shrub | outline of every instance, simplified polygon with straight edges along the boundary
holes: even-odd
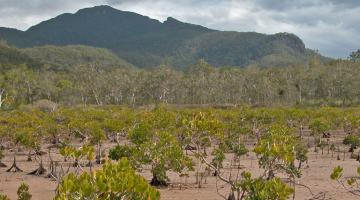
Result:
[[[124,146],[118,145],[109,150],[109,155],[108,157],[113,160],[119,160],[124,157],[128,158],[132,156],[133,153],[133,149],[130,147],[126,145]]]
[[[17,191],[18,199],[19,200],[29,200],[33,197],[32,196],[29,192],[29,187],[26,183],[22,183],[19,187]]]
[[[344,138],[343,143],[343,144],[347,145],[351,145],[351,147],[355,147],[355,148],[359,146],[360,146],[360,141],[359,137],[358,137],[354,135],[348,135]]]
[[[157,200],[160,198],[160,194],[157,190],[150,186],[144,178],[136,173],[129,162],[126,158],[122,158],[118,163],[106,163],[102,168],[91,174],[85,171],[79,176],[72,173],[64,177],[63,178],[56,192],[55,200],[91,199],[122,199],[153,200]]]

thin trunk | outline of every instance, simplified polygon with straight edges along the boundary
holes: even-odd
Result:
[[[46,173],[46,169],[43,167],[43,163],[42,156],[40,156],[40,160],[39,167],[35,170],[27,174],[30,175],[35,175],[37,176],[42,175]]]
[[[200,175],[201,167],[201,160],[202,159],[198,158],[198,163],[196,175],[196,183],[198,184],[198,188],[201,188],[201,179]],[[200,155],[200,147],[201,146],[197,145],[197,154]]]
[[[293,200],[295,200],[296,189],[295,178],[292,178],[293,188],[294,192],[293,190]]]
[[[0,92],[0,107],[1,109],[3,104],[6,99],[6,97],[3,98],[3,94],[4,96],[5,89],[1,89]]]
[[[14,172],[22,172],[22,171],[17,165],[16,161],[17,147],[14,148],[13,162],[12,166],[7,170],[5,171],[9,172],[13,171]]]
[[[52,178],[56,180],[58,179],[58,177],[56,171],[56,167],[53,160],[52,161],[51,152],[51,148],[49,148],[48,152],[49,162],[50,160],[49,168],[49,172],[47,176],[45,177],[50,178]]]
[[[31,150],[29,150],[28,155],[27,161],[30,162],[32,161],[31,154]]]
[[[97,94],[95,90],[93,90],[93,94],[96,101],[97,105],[102,105],[102,101],[100,100],[98,95]]]
[[[328,143],[327,146],[327,154],[330,154],[330,147]]]
[[[102,157],[100,156],[102,156],[101,153],[101,145],[99,141],[97,144],[97,152],[98,152],[96,157],[98,158],[96,160],[97,164],[102,164],[102,160],[101,162]]]
[[[0,161],[0,168],[8,167],[7,166],[7,165],[1,162],[1,158]]]
[[[304,137],[303,136],[303,125],[301,123],[300,128],[300,138]]]
[[[301,105],[302,101],[302,89],[300,85],[299,86],[299,102]]]

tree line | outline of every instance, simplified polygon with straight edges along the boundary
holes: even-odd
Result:
[[[339,60],[324,64],[315,58],[309,64],[292,66],[284,68],[260,68],[254,65],[243,68],[236,68],[230,67],[216,68],[201,60],[195,65],[190,66],[183,71],[179,71],[165,65],[150,69],[126,68],[103,68],[101,64],[95,62],[84,65],[77,65],[66,71],[55,71],[44,68],[31,68],[25,65],[1,65],[0,82],[0,107],[5,108],[12,108],[22,104],[30,104],[42,99],[46,99],[57,103],[69,105],[81,104],[86,105],[90,104],[105,105],[140,105],[164,103],[169,104],[222,104],[275,105],[329,105],[338,106],[359,104],[360,93],[360,62]]]
[[[64,47],[48,46],[26,49],[18,49],[10,47],[0,42],[0,108],[12,108],[22,104],[30,104],[42,99],[47,99],[57,103],[70,105],[79,104],[93,104],[102,105],[115,104],[140,105],[164,103],[171,104],[238,104],[261,105],[354,105],[358,104],[359,89],[359,73],[358,51],[351,54],[347,60],[338,60],[325,63],[320,57],[314,57],[307,65],[295,65],[284,67],[278,67],[262,68],[255,65],[251,65],[244,68],[234,67],[223,67],[219,68],[212,66],[203,60],[182,70],[177,70],[169,64],[164,64],[156,68],[140,69],[130,65],[118,58],[108,50],[83,46],[68,46]]]

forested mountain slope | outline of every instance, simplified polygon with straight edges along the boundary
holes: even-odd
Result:
[[[75,66],[84,66],[87,68],[101,68],[101,70],[111,70],[119,68],[131,68],[135,67],[107,49],[79,45],[57,46],[44,46],[21,49],[9,46],[6,43],[0,42],[0,63],[1,69],[17,68],[18,65],[25,65],[30,68],[38,70],[42,69],[54,71],[64,71],[68,72],[72,71]]]
[[[35,59],[34,59],[22,52],[15,48],[9,47],[6,43],[2,42],[0,42],[0,67],[1,69],[6,68],[10,68],[16,65],[26,64],[28,67],[32,68],[37,67],[41,65],[41,63]]]
[[[120,58],[109,50],[102,48],[96,48],[87,46],[77,45],[71,45],[67,46],[44,46],[29,48],[19,50],[26,55],[48,66],[51,70],[60,71],[68,71],[75,66],[80,65],[90,65],[101,66],[101,68],[105,70],[108,69],[130,67],[134,66]]]
[[[179,68],[183,68],[188,65],[196,63],[199,59],[203,59],[215,66],[245,66],[251,64],[257,64],[261,66],[286,66],[290,64],[306,63],[315,53],[307,49],[301,39],[295,35],[286,33],[280,33],[272,35],[268,35],[251,32],[228,32],[213,30],[200,26],[181,22],[170,17],[163,23],[135,13],[117,10],[108,6],[98,6],[80,10],[74,14],[63,14],[34,26],[25,31],[6,28],[0,28],[0,38],[17,47],[30,47],[46,45],[85,45],[110,49],[116,54],[133,64],[140,67],[151,67],[166,63],[172,64]]]

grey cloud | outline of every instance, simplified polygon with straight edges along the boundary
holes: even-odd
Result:
[[[347,7],[352,7],[350,8],[356,7],[360,7],[360,1],[358,0],[330,0],[331,3],[335,5],[341,5]]]
[[[282,11],[290,9],[298,8],[296,9],[312,6],[318,1],[314,0],[304,0],[300,1],[294,0],[254,0],[255,4],[259,6],[266,9]]]
[[[65,12],[73,12],[81,8],[96,5],[96,2],[102,2],[104,1],[90,1],[58,0],[20,0],[0,0],[0,16],[1,14],[0,22],[0,26],[13,27],[24,30],[32,25],[34,25],[44,20],[48,19]]]
[[[266,9],[269,9],[281,11],[285,11],[291,9],[301,9],[305,8],[323,6],[325,5],[330,6],[334,6],[338,8],[349,8],[360,7],[360,1],[356,0],[299,0],[254,0],[258,6],[262,7]]]

